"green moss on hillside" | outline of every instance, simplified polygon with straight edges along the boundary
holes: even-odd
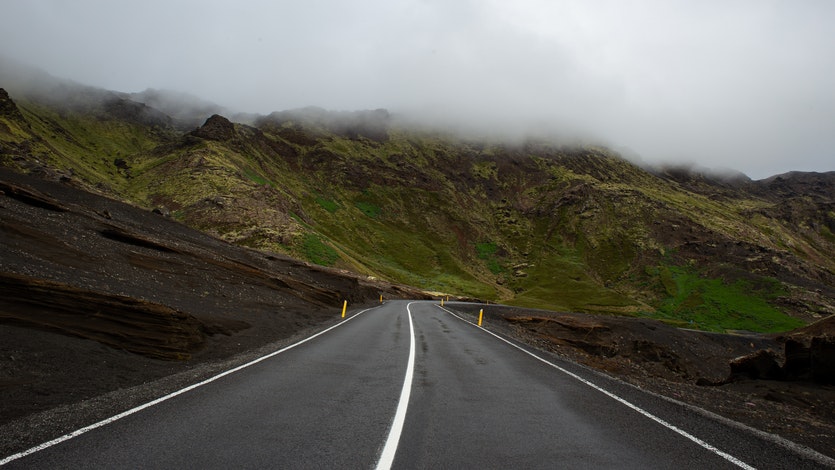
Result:
[[[72,170],[78,180],[148,208],[166,205],[178,220],[247,246],[279,251],[320,264],[345,268],[427,289],[546,309],[653,316],[675,323],[711,330],[740,329],[771,331],[791,328],[800,323],[773,306],[774,297],[791,277],[810,273],[795,290],[827,288],[823,281],[835,271],[832,212],[794,221],[797,208],[813,212],[817,206],[807,198],[787,208],[754,193],[703,183],[682,183],[647,172],[604,149],[593,147],[560,147],[539,143],[508,145],[463,140],[441,134],[390,128],[384,138],[372,139],[352,131],[341,136],[316,123],[288,122],[255,128],[225,123],[224,133],[173,134],[171,130],[113,118],[105,114],[61,112],[33,102],[20,107],[27,123],[0,121],[0,137],[7,152],[25,150],[54,168]],[[740,274],[720,275],[722,263],[736,263]],[[773,286],[764,280],[782,276]]]
[[[306,259],[314,263],[325,266],[333,266],[339,258],[339,254],[318,235],[314,234],[305,234],[302,240],[302,248]]]
[[[785,288],[775,279],[761,278],[757,284],[744,280],[729,282],[721,279],[702,277],[691,268],[679,266],[660,266],[657,273],[667,295],[661,302],[652,317],[676,322],[693,328],[712,331],[742,330],[760,332],[777,332],[790,330],[803,326],[804,322],[786,315],[769,303],[786,292]]]

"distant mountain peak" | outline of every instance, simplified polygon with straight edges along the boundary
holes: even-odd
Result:
[[[221,141],[228,141],[235,137],[235,128],[233,123],[226,118],[218,114],[214,114],[208,118],[202,126],[190,133],[192,135],[210,140]]]

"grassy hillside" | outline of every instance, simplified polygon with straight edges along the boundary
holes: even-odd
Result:
[[[183,135],[147,107],[126,103],[90,105],[80,111],[59,110],[34,100],[11,103],[0,114],[1,162],[24,171],[54,171],[89,187],[147,208],[158,208],[179,220],[238,244],[285,253],[318,263],[442,292],[541,308],[656,317],[678,325],[704,329],[785,330],[835,310],[835,262],[829,255],[835,247],[834,177],[803,183],[822,185],[811,196],[791,185],[798,179],[767,183],[719,181],[694,173],[642,169],[604,148],[559,146],[536,142],[513,145],[469,140],[396,127],[384,111],[335,114],[313,108],[293,113],[274,113],[248,127],[214,115],[200,128]]]

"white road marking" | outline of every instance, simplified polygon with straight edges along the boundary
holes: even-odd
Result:
[[[377,470],[390,470],[394,460],[404,424],[411,392],[415,358],[415,337],[411,311],[409,307],[413,302],[406,305],[409,322],[410,332],[410,344],[407,368],[396,413],[386,442],[377,465]]]
[[[101,427],[170,399],[246,368],[303,344],[359,316],[372,308],[361,311],[354,315],[320,332],[281,349],[219,374],[203,381],[174,392],[101,421],[77,430],[31,448],[22,452],[11,455],[0,460],[0,466],[68,440],[95,429]]]
[[[445,308],[438,306],[443,310],[449,314],[461,320],[478,328],[502,341],[519,350],[579,381],[593,388],[661,425],[675,432],[743,469],[750,470],[756,469],[733,456],[720,450],[708,443],[669,423],[632,403],[609,391],[545,359],[534,354],[498,335],[477,325]]]

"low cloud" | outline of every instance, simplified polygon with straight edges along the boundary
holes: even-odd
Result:
[[[629,148],[646,161],[694,162],[702,166],[735,168],[757,178],[791,170],[832,170],[835,139],[835,94],[830,91],[835,74],[835,32],[829,22],[835,15],[835,3],[813,1],[804,3],[748,1],[731,2],[649,1],[499,1],[381,0],[288,2],[254,1],[240,5],[217,1],[145,2],[140,10],[117,2],[81,0],[75,2],[10,0],[3,5],[7,21],[0,33],[0,52],[32,63],[58,76],[119,91],[135,92],[149,88],[179,90],[239,111],[265,113],[314,105],[336,110],[387,109],[396,114],[414,116],[430,123],[497,134],[551,133],[600,141],[615,148]]]

